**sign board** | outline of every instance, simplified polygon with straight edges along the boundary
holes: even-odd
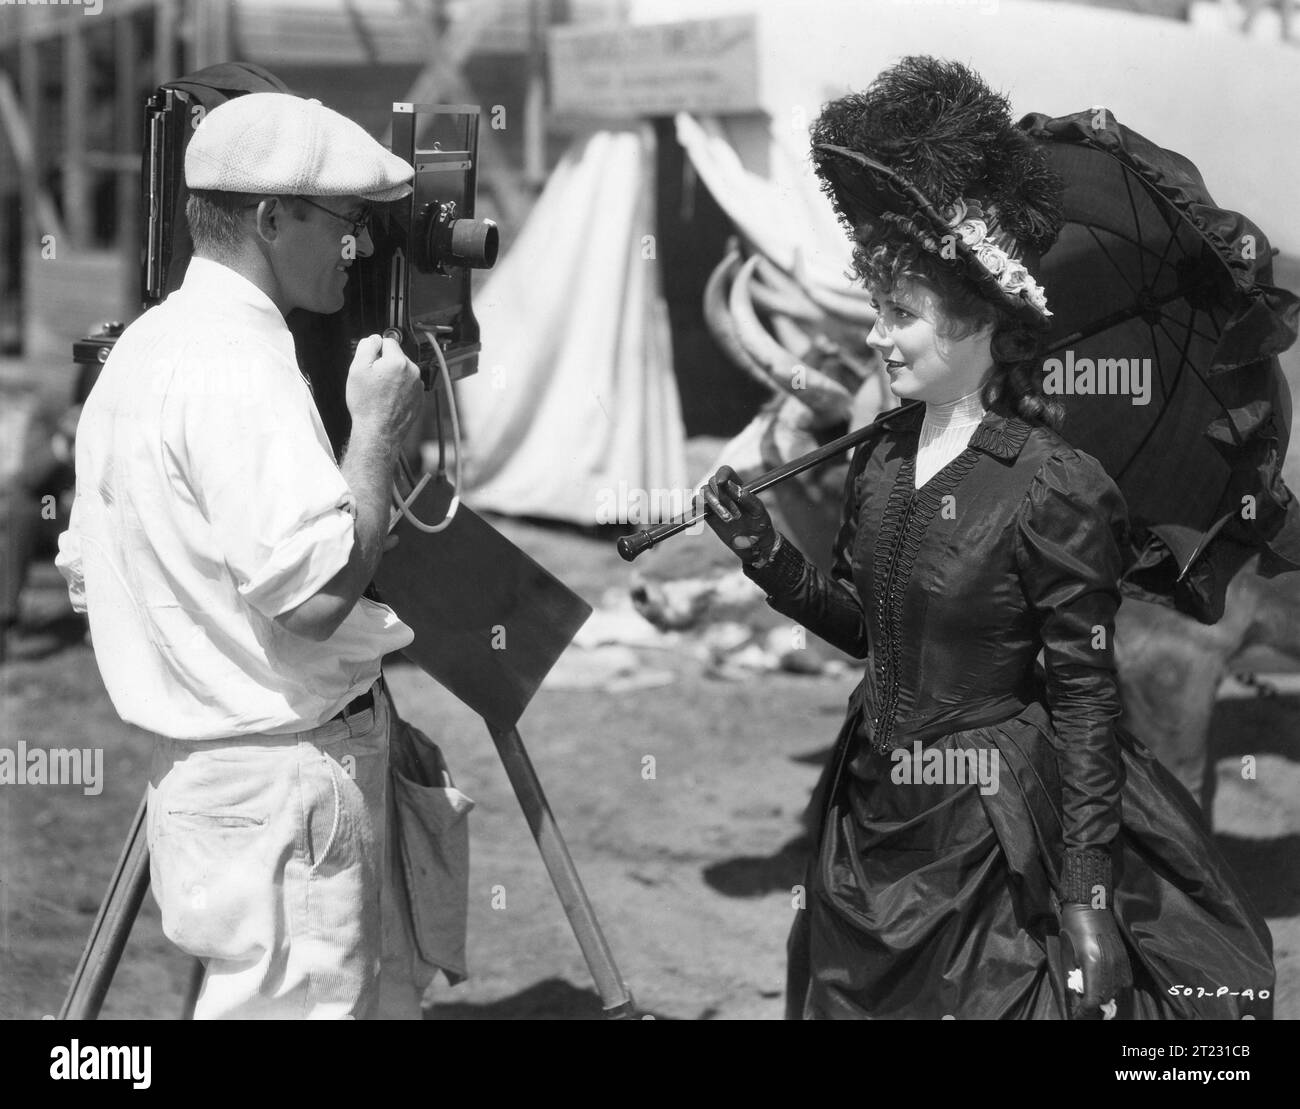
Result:
[[[759,110],[757,20],[753,14],[695,21],[616,27],[561,26],[549,30],[552,107],[560,114],[611,117],[665,116],[685,111],[702,114],[749,112]]]

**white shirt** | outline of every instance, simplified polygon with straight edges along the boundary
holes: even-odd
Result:
[[[927,402],[919,437],[913,485],[918,490],[932,477],[964,450],[986,413],[980,398],[980,390],[975,391],[946,404],[931,404]]]
[[[128,327],[116,344],[83,410],[76,436],[77,491],[69,529],[60,537],[58,561],[75,608],[88,613],[96,658],[109,695],[123,720],[174,739],[199,740],[262,732],[287,733],[317,726],[374,683],[383,655],[411,643],[413,632],[387,607],[362,598],[331,638],[320,644],[290,633],[273,619],[311,597],[347,563],[354,540],[354,499],[336,463],[282,315],[265,293],[226,266],[195,257],[180,289]]]

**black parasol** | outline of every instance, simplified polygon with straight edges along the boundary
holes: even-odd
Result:
[[[1263,575],[1300,568],[1300,506],[1280,478],[1289,438],[1290,397],[1276,356],[1296,339],[1300,298],[1272,285],[1271,249],[1263,232],[1246,217],[1214,205],[1194,164],[1122,126],[1104,109],[1054,119],[1035,113],[1018,126],[1041,144],[1051,166],[1064,180],[1066,226],[1039,268],[1053,315],[1047,371],[1067,412],[1062,436],[1098,459],[1122,488],[1133,520],[1131,567],[1125,578],[1125,591],[1174,606],[1208,623],[1220,618],[1230,577],[1257,551]]]

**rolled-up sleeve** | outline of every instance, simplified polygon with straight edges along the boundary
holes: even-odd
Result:
[[[79,512],[77,502],[74,500],[69,526],[58,538],[58,551],[55,561],[55,565],[65,580],[70,601],[74,610],[79,613],[87,613],[87,607],[78,523]]]
[[[312,402],[304,380],[273,358],[245,360],[223,380],[203,390],[175,389],[180,437],[174,459],[207,522],[242,598],[271,619],[308,600],[346,565],[355,539],[355,500],[332,455],[311,408]]]
[[[1127,526],[1127,512],[1119,491],[1099,464],[1089,456],[1068,450],[1048,459],[1035,477],[1017,521],[1017,560],[1027,596],[1035,612],[1043,645],[1048,697],[1061,769],[1065,857],[1062,884],[1062,900],[1090,902],[1096,886],[1104,887],[1108,900],[1111,886],[1110,846],[1119,829],[1123,770],[1113,725],[1121,710],[1113,643],[1122,561],[1119,543]]]

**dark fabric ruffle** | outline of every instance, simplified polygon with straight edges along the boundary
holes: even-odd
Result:
[[[1229,473],[1214,503],[1198,503],[1198,512],[1171,511],[1168,519],[1136,520],[1124,583],[1125,594],[1177,608],[1211,624],[1222,616],[1227,583],[1255,553],[1260,554],[1259,572],[1265,576],[1300,568],[1300,504],[1280,476],[1289,440],[1289,407],[1277,355],[1292,346],[1300,329],[1300,297],[1273,284],[1271,248],[1264,232],[1245,215],[1216,206],[1197,168],[1185,157],[1160,147],[1116,121],[1112,113],[1095,109],[1053,119],[1039,112],[1022,118],[1019,129],[1043,144],[1050,162],[1053,148],[1062,144],[1095,151],[1121,165],[1162,203],[1172,236],[1181,222],[1203,247],[1194,267],[1205,285],[1196,293],[1223,316],[1211,352],[1194,357],[1194,370],[1205,377],[1222,407],[1207,412],[1201,424],[1180,428],[1186,448],[1188,473],[1208,474],[1215,465],[1203,450],[1217,451]],[[1104,447],[1089,436],[1107,437],[1105,425],[1069,434],[1076,446],[1105,458]],[[1132,506],[1136,500],[1134,484],[1149,481],[1148,474],[1115,475]],[[1183,487],[1160,490],[1173,508],[1195,485],[1189,480]],[[1065,304],[1058,321],[1086,322],[1077,305]],[[1053,257],[1050,251],[1044,261],[1050,299]],[[1243,515],[1243,497],[1253,497],[1253,512]],[[1206,522],[1189,522],[1198,514]]]

